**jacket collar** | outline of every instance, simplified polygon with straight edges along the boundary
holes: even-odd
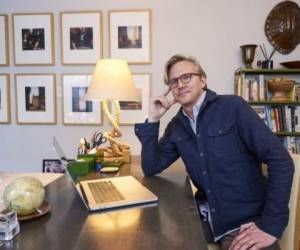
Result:
[[[215,94],[217,93],[209,89],[205,90],[207,91],[206,97],[204,101],[204,102],[208,101],[206,102],[211,102],[215,100],[218,96],[219,95]]]

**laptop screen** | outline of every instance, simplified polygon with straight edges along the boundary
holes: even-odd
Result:
[[[56,152],[58,155],[63,167],[73,183],[74,184],[76,184],[77,176],[71,171],[70,164],[71,162],[67,160],[67,159],[63,150],[55,136],[53,138],[53,147]]]
[[[61,160],[66,160],[66,156],[65,156],[64,152],[55,136],[53,138],[53,147],[56,152]]]

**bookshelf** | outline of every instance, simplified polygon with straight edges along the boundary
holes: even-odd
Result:
[[[246,69],[240,68],[235,71],[235,94],[241,96],[248,102],[274,134],[276,134],[285,146],[290,152],[300,154],[300,69]],[[272,100],[273,93],[268,90],[268,81],[280,77],[288,78],[295,81],[296,83],[291,90],[287,93],[288,99],[283,101],[276,101]]]

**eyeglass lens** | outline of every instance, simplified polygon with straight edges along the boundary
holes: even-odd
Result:
[[[185,74],[184,74],[176,78],[174,78],[168,81],[168,85],[173,88],[176,88],[178,86],[178,82],[179,80],[183,82],[184,83],[188,83],[190,82],[193,75],[200,75],[196,73],[187,73]]]

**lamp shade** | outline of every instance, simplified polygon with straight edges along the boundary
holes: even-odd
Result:
[[[139,94],[133,83],[131,74],[127,63],[125,60],[113,59],[100,59],[97,63],[87,92],[85,96],[85,100],[90,101],[118,100],[119,101],[134,101],[140,99]]]

